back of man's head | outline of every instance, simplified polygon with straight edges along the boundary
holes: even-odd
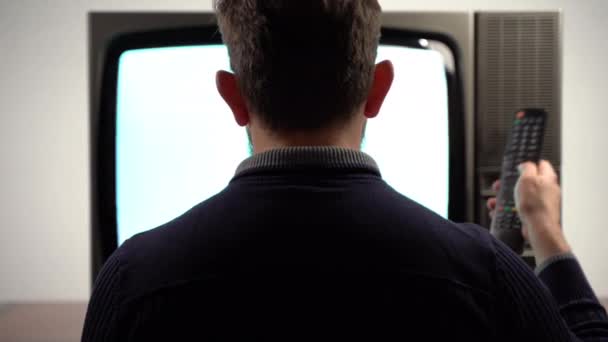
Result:
[[[373,81],[374,67],[380,34],[380,7],[377,0],[217,0],[215,4],[220,30],[230,53],[231,66],[237,78],[240,90],[251,112],[255,112],[268,129],[285,133],[313,131],[331,126],[338,126],[348,121],[364,103]]]

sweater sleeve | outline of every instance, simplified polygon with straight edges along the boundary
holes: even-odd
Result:
[[[118,292],[120,276],[120,262],[118,254],[115,252],[107,261],[104,265],[95,282],[94,289],[88,307],[82,337],[82,342],[118,341],[118,334],[117,330],[118,324],[118,311],[120,303],[118,296]]]
[[[549,289],[559,308],[561,315],[570,328],[573,333],[580,337],[584,336],[608,339],[608,314],[595,295],[580,265],[574,256],[570,254],[570,257],[561,257],[555,258],[552,262],[546,263],[537,271],[539,277],[542,281]]]
[[[505,245],[498,241],[494,241],[496,252],[498,316],[498,324],[501,335],[510,337],[506,340],[537,341],[608,341],[608,321],[604,312],[588,284],[578,263],[568,260],[557,261],[543,269],[539,279],[523,261]],[[575,298],[578,304],[570,303]],[[573,310],[569,314],[564,308]]]

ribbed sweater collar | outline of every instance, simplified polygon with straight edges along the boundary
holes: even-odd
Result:
[[[257,154],[244,160],[237,169],[236,176],[240,176],[246,174],[259,171],[311,169],[363,169],[374,173],[380,175],[379,169],[373,158],[367,154],[358,150],[331,146],[303,146],[301,147],[290,147],[275,149]]]

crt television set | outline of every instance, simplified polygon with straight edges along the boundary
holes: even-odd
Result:
[[[252,153],[245,130],[235,124],[229,110],[215,89],[215,71],[230,69],[228,55],[211,13],[94,13],[90,15],[91,53],[91,71],[93,218],[92,244],[94,276],[110,254],[126,240],[134,235],[157,227],[175,218],[223,189],[231,179],[238,164]],[[394,63],[396,75],[394,85],[378,118],[369,121],[362,149],[377,161],[386,182],[400,192],[448,219],[459,221],[475,221],[475,158],[475,127],[472,86],[473,34],[468,25],[474,16],[466,13],[385,13],[378,60],[390,59]]]

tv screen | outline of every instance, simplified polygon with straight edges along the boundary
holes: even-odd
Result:
[[[219,95],[215,86],[215,74],[219,69],[230,70],[226,46],[219,45],[194,45],[126,50],[120,56],[117,69],[115,158],[117,245],[134,235],[159,226],[177,217],[195,205],[209,198],[226,187],[240,162],[252,154],[245,129],[237,126],[228,108]],[[392,89],[379,116],[369,121],[362,149],[376,160],[385,181],[399,192],[444,217],[448,217],[450,165],[448,82],[444,58],[439,52],[429,49],[384,44],[379,47],[378,61],[389,59],[394,63],[396,75]]]

